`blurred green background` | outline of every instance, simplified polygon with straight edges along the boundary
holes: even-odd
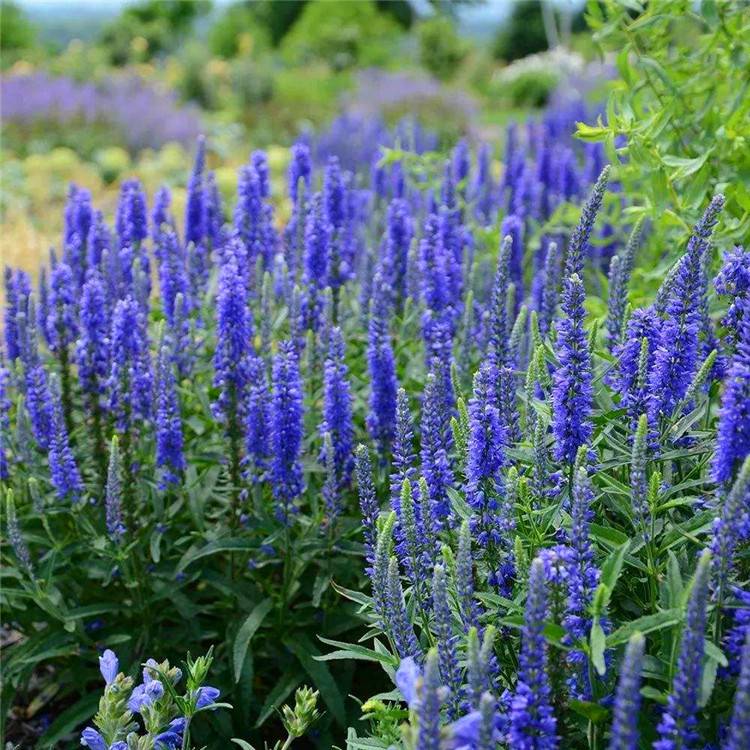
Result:
[[[214,0],[19,0],[0,4],[0,44],[2,48],[2,127],[0,211],[3,262],[33,269],[51,245],[58,244],[64,195],[71,180],[92,190],[96,205],[109,213],[114,205],[117,184],[124,176],[138,176],[150,192],[164,182],[173,188],[179,212],[194,139],[199,131],[209,136],[211,163],[227,198],[234,192],[236,168],[256,148],[267,148],[277,181],[283,177],[286,147],[303,132],[321,132],[344,113],[356,122],[381,121],[387,128],[409,114],[434,133],[443,146],[462,136],[492,142],[498,157],[506,122],[544,106],[556,89],[597,87],[606,77],[605,67],[596,61],[580,0],[541,2],[409,0]]]

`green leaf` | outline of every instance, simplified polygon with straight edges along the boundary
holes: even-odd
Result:
[[[576,122],[576,137],[582,140],[589,141],[598,141],[603,140],[605,136],[611,132],[611,128],[602,125],[592,126],[582,122]]]
[[[213,541],[199,549],[191,549],[181,559],[177,567],[177,572],[182,572],[191,564],[201,558],[222,552],[237,552],[253,550],[257,548],[257,544],[246,539],[236,538],[224,538]]]
[[[287,647],[298,659],[305,670],[312,679],[323,700],[326,704],[337,723],[342,727],[346,727],[346,714],[343,697],[327,665],[314,658],[320,654],[307,636],[300,632],[291,637],[284,639],[284,643]]]
[[[255,750],[255,748],[247,742],[241,739],[236,738],[232,738],[231,741],[236,744],[244,750]]]
[[[602,677],[606,672],[606,665],[604,655],[606,644],[606,636],[598,618],[594,618],[590,635],[591,660],[598,674]]]
[[[722,667],[728,667],[728,662],[727,658],[720,648],[711,641],[705,639],[704,644],[706,657],[710,660],[715,662]]]
[[[378,662],[395,667],[398,667],[398,659],[390,654],[382,654],[357,644],[350,644],[324,638],[319,635],[319,640],[326,644],[339,647],[339,650],[318,656],[314,657],[317,661],[325,661],[345,659],[351,659]]]
[[[270,598],[266,598],[257,605],[253,609],[239,629],[235,638],[233,648],[233,660],[235,683],[239,682],[247,650],[253,636],[274,604]]]
[[[611,648],[627,642],[634,633],[639,632],[645,634],[678,624],[682,618],[682,612],[680,608],[675,608],[640,617],[625,624],[616,630],[607,637],[607,647]]]
[[[641,688],[640,693],[645,697],[664,705],[666,705],[668,700],[668,696],[665,692],[660,691],[653,687],[648,685]]]
[[[280,677],[276,684],[269,693],[265,703],[253,728],[259,728],[270,716],[285,700],[289,695],[301,682],[304,674],[295,668],[288,668]]]
[[[46,750],[56,747],[63,738],[72,732],[80,725],[95,714],[99,699],[99,695],[94,692],[85,696],[61,713],[39,739],[36,746],[40,750]]]
[[[609,715],[609,711],[605,708],[598,704],[590,702],[575,700],[571,700],[569,703],[570,708],[577,713],[595,724],[602,723],[608,719]]]
[[[606,606],[619,578],[626,555],[630,547],[630,539],[609,555],[602,567],[601,574],[601,583],[605,585],[609,593],[604,604]]]

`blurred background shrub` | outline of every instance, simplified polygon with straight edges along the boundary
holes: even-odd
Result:
[[[2,0],[0,80],[2,115],[0,229],[10,233],[14,258],[30,270],[59,234],[58,204],[66,190],[60,161],[85,178],[77,180],[93,191],[94,202],[108,204],[110,184],[131,174],[158,188],[160,168],[167,183],[174,154],[182,154],[200,132],[206,133],[221,163],[231,171],[254,149],[288,145],[303,134],[315,143],[318,158],[335,152],[345,161],[368,150],[377,158],[373,142],[385,137],[413,141],[422,150],[446,147],[461,137],[493,141],[495,158],[500,156],[506,123],[545,105],[554,90],[571,84],[555,59],[543,59],[524,67],[506,63],[522,54],[551,46],[580,52],[574,87],[592,88],[588,71],[597,52],[588,32],[575,32],[583,0],[571,12],[565,4],[512,3],[501,0],[466,2],[439,0],[199,0],[116,0],[96,5],[84,0]],[[521,27],[536,34],[534,44],[500,54],[497,41],[506,27],[517,41]],[[48,170],[47,182],[37,175]]]

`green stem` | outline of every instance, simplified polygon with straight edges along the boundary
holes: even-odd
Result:
[[[182,750],[188,750],[189,746],[190,724],[190,718],[187,718],[182,740]]]

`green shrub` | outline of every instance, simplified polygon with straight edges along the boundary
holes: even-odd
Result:
[[[603,51],[617,53],[616,63],[620,76],[611,86],[605,123],[579,127],[579,138],[605,142],[609,160],[618,165],[618,177],[639,208],[630,210],[643,213],[653,219],[655,231],[663,240],[665,231],[687,232],[714,191],[724,192],[727,201],[720,234],[734,242],[745,241],[750,230],[750,104],[748,71],[750,64],[750,14],[746,3],[703,2],[697,7],[689,0],[664,0],[646,5],[640,13],[626,9],[620,1],[590,2],[587,18]]]
[[[329,2],[312,2],[307,4],[302,14],[283,41],[282,49],[288,61],[298,64],[304,64],[317,60],[325,61],[333,70],[342,70],[357,65],[367,66],[387,64],[392,45],[399,32],[397,24],[384,14],[379,13],[374,3],[369,0],[361,2],[345,2],[341,0]]]
[[[500,28],[494,43],[493,50],[496,58],[510,62],[547,49],[548,42],[544,27],[541,5],[539,2],[519,2],[514,7],[513,13],[507,23]]]
[[[0,7],[0,16],[3,20],[0,24],[0,48],[5,52],[31,48],[36,43],[36,32],[34,27],[15,3],[11,2],[1,2]]]
[[[236,57],[242,50],[244,36],[251,39],[254,51],[256,47],[265,48],[271,44],[271,34],[268,26],[263,23],[258,13],[253,11],[253,8],[245,4],[234,4],[229,6],[209,31],[208,40],[209,49],[213,55],[227,59]]]
[[[559,82],[558,76],[552,70],[535,70],[521,73],[508,82],[505,94],[514,107],[529,107],[538,108],[544,106]]]
[[[420,61],[425,68],[440,79],[447,80],[453,76],[457,67],[465,57],[467,50],[465,43],[458,35],[452,22],[444,16],[437,16],[421,23],[418,28],[419,50]]]

